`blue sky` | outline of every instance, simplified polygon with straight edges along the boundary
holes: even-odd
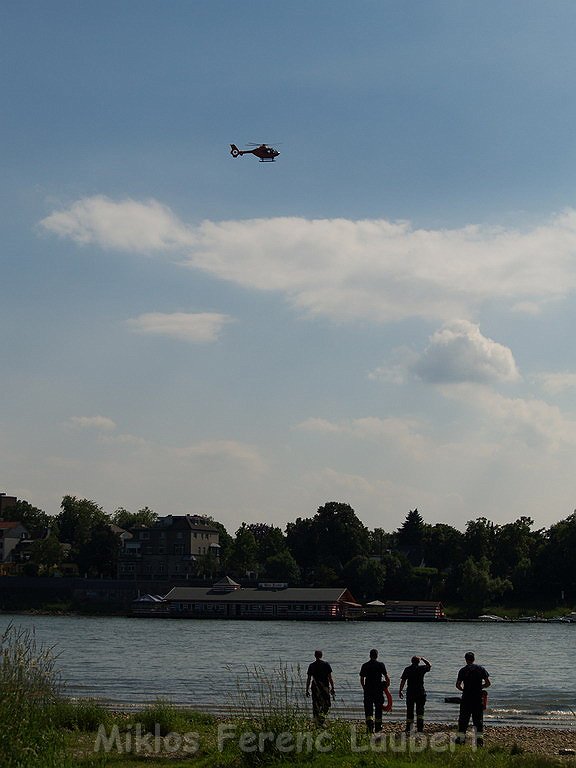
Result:
[[[106,509],[151,507],[160,514],[209,513],[233,531],[245,520],[283,525],[331,500],[349,502],[367,526],[395,529],[415,506],[428,522],[448,522],[460,528],[479,515],[503,523],[528,514],[542,527],[569,515],[575,506],[576,370],[572,332],[576,321],[575,82],[576,5],[558,0],[461,2],[400,0],[326,1],[102,0],[96,3],[4,1],[0,29],[1,148],[0,488],[55,514],[65,493],[93,499]],[[231,158],[229,144],[274,143],[282,153],[275,164],[260,164],[253,156]]]

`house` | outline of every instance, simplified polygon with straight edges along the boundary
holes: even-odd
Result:
[[[227,576],[210,587],[174,587],[165,595],[164,600],[168,603],[171,616],[181,618],[270,619],[338,620],[360,616],[363,608],[356,601],[348,589],[340,587],[324,588],[292,588],[283,583],[264,583],[255,588],[244,588]]]
[[[17,502],[17,497],[13,496],[8,496],[5,492],[0,492],[0,521],[11,517],[16,506]]]
[[[30,539],[29,533],[22,523],[17,521],[8,521],[0,520],[0,564],[7,564],[12,562],[12,554],[16,547],[22,542]]]
[[[192,515],[175,516],[170,515],[158,519],[152,526],[138,526],[129,530],[126,536],[121,535],[122,548],[119,555],[118,578],[123,579],[163,580],[170,579],[180,580],[190,578],[197,573],[199,564],[208,560],[219,561],[219,531],[203,517]]]
[[[384,620],[423,621],[446,620],[444,610],[441,602],[433,601],[406,601],[392,600],[385,603]]]

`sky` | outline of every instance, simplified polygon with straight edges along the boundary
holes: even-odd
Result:
[[[94,500],[108,512],[148,506],[159,514],[209,514],[233,533],[243,521],[284,525],[332,500],[350,504],[367,527],[393,531],[415,507],[428,523],[446,522],[460,529],[480,516],[502,524],[526,515],[545,528],[570,515],[576,505],[576,362],[572,329],[576,326],[576,5],[569,0],[167,0],[3,0],[0,27],[0,489],[55,515],[65,494]],[[274,164],[230,155],[230,143],[243,147],[262,141],[281,151]]]

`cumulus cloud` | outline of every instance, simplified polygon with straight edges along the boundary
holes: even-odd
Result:
[[[572,389],[576,389],[576,373],[564,372],[551,372],[540,374],[535,377],[546,392],[554,395]]]
[[[74,416],[70,417],[67,423],[70,426],[81,429],[89,429],[106,432],[110,432],[116,430],[116,424],[111,418],[98,415],[96,416]]]
[[[196,343],[209,343],[217,340],[225,324],[232,322],[232,318],[225,314],[213,313],[148,313],[127,321],[136,332],[161,336],[168,336],[181,340]]]
[[[468,382],[488,383],[493,382],[511,382],[519,379],[519,373],[512,353],[509,348],[482,335],[478,326],[466,320],[455,320],[434,333],[427,348],[413,367],[414,372],[423,380],[435,383]]]
[[[479,410],[486,418],[486,430],[512,438],[526,445],[554,451],[567,447],[571,448],[576,445],[576,421],[564,415],[560,408],[537,399],[511,398],[505,397],[485,386],[464,384],[445,387],[444,393],[447,397],[455,399]]]
[[[130,199],[116,202],[104,196],[96,196],[79,200],[66,209],[54,212],[39,222],[43,228],[63,238],[68,238],[83,245],[95,243],[102,247],[116,250],[148,253],[188,247],[194,244],[195,240],[192,230],[177,219],[170,209],[154,200],[139,202]]]
[[[100,196],[79,200],[67,208],[52,213],[40,223],[44,229],[80,243],[144,253],[170,253],[185,265],[247,288],[281,292],[294,307],[311,316],[323,316],[339,322],[359,319],[386,322],[416,317],[446,321],[454,317],[471,318],[484,301],[500,300],[516,310],[535,312],[547,301],[564,297],[576,288],[576,211],[570,210],[529,231],[473,226],[456,229],[425,230],[412,227],[410,223],[373,220],[278,218],[184,224],[170,209],[156,201],[115,201]]]

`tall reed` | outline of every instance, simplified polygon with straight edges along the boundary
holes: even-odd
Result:
[[[33,631],[10,625],[0,637],[0,728],[2,732],[2,751],[1,760],[3,766],[29,768],[63,765],[61,757],[62,740],[53,723],[52,712],[61,695],[62,684],[55,666],[56,658],[52,649],[40,646],[37,642]]]

